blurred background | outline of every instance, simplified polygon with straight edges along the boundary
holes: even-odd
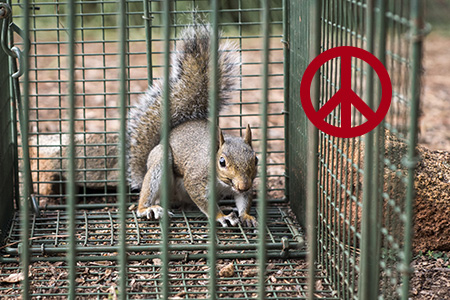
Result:
[[[426,3],[426,20],[431,24],[431,32],[426,38],[424,52],[424,75],[423,79],[424,83],[422,102],[422,116],[420,124],[420,130],[419,142],[428,147],[435,150],[450,150],[450,118],[449,114],[450,110],[450,0],[428,0]]]

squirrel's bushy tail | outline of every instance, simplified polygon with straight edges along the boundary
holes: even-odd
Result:
[[[211,33],[209,25],[195,24],[184,29],[181,34],[181,42],[177,43],[177,50],[172,56],[172,60],[170,80],[170,100],[171,128],[189,120],[208,119],[208,112],[210,69],[210,47]],[[162,88],[162,82],[157,82],[146,91],[135,108],[131,109],[129,114],[127,150],[128,154],[128,179],[132,188],[140,189],[147,169],[147,159],[150,152],[160,141]],[[219,108],[228,97],[235,84],[238,73],[239,60],[237,55],[236,46],[228,41],[219,44],[218,62],[219,68]]]

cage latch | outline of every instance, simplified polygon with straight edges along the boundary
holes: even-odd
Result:
[[[281,240],[282,246],[282,250],[280,254],[282,258],[287,258],[289,253],[290,248],[289,239],[286,237],[282,237]]]
[[[19,78],[24,72],[23,53],[18,47],[14,46],[10,47],[10,40],[12,42],[12,36],[7,36],[10,31],[17,33],[22,39],[24,43],[31,43],[21,28],[12,22],[12,8],[6,3],[0,2],[0,21],[2,22],[2,26],[0,34],[0,41],[1,47],[6,54],[11,57],[18,60],[18,67],[14,59],[12,65],[12,69],[13,87],[15,101],[19,107],[19,111],[22,112],[21,96],[20,89]],[[31,203],[33,211],[36,215],[39,215],[39,208],[38,203],[35,197],[28,195],[27,198]],[[30,167],[25,173],[30,184],[30,190],[33,194],[33,186]],[[19,113],[19,122],[22,128],[29,125],[24,123],[22,113]],[[27,142],[22,134],[22,145],[25,145]],[[23,159],[29,161],[29,157],[24,156]],[[39,9],[38,7],[34,7],[31,9]]]
[[[286,39],[281,39],[281,42],[288,50],[290,47],[289,41],[285,40]]]
[[[8,31],[11,30],[16,33],[25,41],[27,40],[25,34],[16,24],[12,22],[12,11],[10,6],[6,3],[0,3],[0,19],[3,20],[1,36],[1,45],[4,52],[15,59],[18,59],[18,70],[11,76],[16,79],[20,77],[24,73],[23,64],[23,60],[22,51],[18,47],[14,46],[10,48],[8,44]]]

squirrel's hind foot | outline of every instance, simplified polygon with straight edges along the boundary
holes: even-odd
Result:
[[[144,217],[144,215],[147,219],[154,220],[158,220],[162,218],[164,214],[164,212],[163,208],[159,205],[153,205],[149,207],[139,208],[137,210],[137,216],[140,217]],[[168,213],[169,217],[173,217],[173,213],[169,212]]]

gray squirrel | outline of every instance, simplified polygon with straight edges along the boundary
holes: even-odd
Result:
[[[171,74],[169,79],[170,91],[170,116],[169,157],[171,201],[182,203],[193,201],[204,214],[208,215],[208,176],[210,167],[210,138],[208,118],[208,95],[210,76],[210,49],[211,33],[210,26],[205,24],[196,24],[186,27],[181,34],[181,40],[177,45],[177,51],[172,55]],[[147,90],[136,107],[130,110],[128,126],[127,143],[128,177],[131,187],[140,191],[137,215],[159,220],[164,214],[159,202],[162,173],[162,159],[164,154],[160,142],[162,90],[162,82],[157,82]],[[217,145],[217,189],[221,196],[229,195],[234,196],[239,217],[233,212],[225,216],[218,206],[216,219],[223,226],[235,226],[240,222],[245,226],[257,226],[256,218],[249,214],[252,201],[252,187],[257,171],[257,158],[252,146],[252,133],[249,124],[243,138],[224,134],[219,130]],[[235,85],[239,64],[236,46],[228,41],[219,45],[218,61],[219,77],[218,83],[219,91],[219,108],[228,99],[231,91]]]

